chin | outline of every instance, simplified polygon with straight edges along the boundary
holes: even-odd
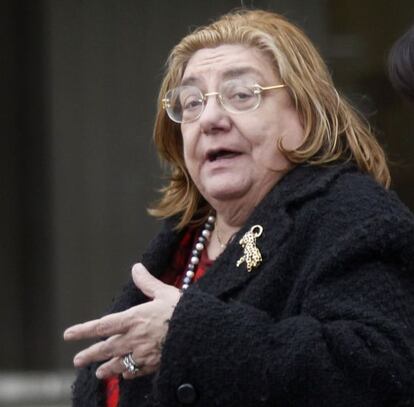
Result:
[[[229,201],[242,198],[244,196],[248,194],[249,188],[245,185],[237,185],[234,183],[229,184],[225,184],[218,186],[214,186],[206,187],[203,194],[207,200],[212,199],[218,201]]]

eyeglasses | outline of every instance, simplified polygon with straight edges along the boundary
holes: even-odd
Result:
[[[212,96],[216,96],[217,100],[224,109],[231,113],[241,113],[253,111],[258,108],[261,102],[261,95],[264,91],[283,88],[285,84],[264,87],[257,84],[251,85],[247,85],[237,80],[233,80],[222,83],[219,92],[211,92],[203,94],[201,90],[195,86],[181,86],[169,90],[162,101],[163,107],[171,120],[177,123],[186,123],[194,121],[198,119],[205,109],[207,97]]]

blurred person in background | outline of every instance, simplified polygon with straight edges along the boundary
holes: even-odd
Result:
[[[389,67],[389,75],[392,83],[395,89],[412,103],[414,102],[414,23],[409,30],[402,36],[398,39],[391,49],[389,56],[388,69]]]
[[[414,405],[414,342],[413,321],[414,299],[414,216],[389,189],[390,175],[384,153],[367,123],[338,92],[319,53],[300,29],[278,14],[257,10],[232,12],[184,37],[172,50],[160,91],[154,136],[159,155],[169,165],[170,181],[151,214],[165,220],[164,227],[132,270],[132,277],[106,316],[67,328],[64,335],[66,340],[94,338],[99,341],[76,354],[73,364],[80,369],[73,390],[73,406],[109,406],[316,406],[377,406]]]

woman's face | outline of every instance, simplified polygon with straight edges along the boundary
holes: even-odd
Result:
[[[192,122],[181,124],[184,158],[189,174],[201,193],[212,206],[217,202],[245,199],[255,205],[290,168],[290,164],[277,149],[277,141],[282,137],[284,148],[291,149],[299,146],[303,138],[303,129],[293,103],[286,88],[264,91],[260,105],[256,110],[242,113],[229,113],[220,105],[214,95],[207,98],[205,109],[199,118]],[[201,49],[192,56],[185,70],[182,81],[196,86],[204,93],[218,91],[222,83],[235,77],[253,85],[270,86],[282,83],[274,71],[269,59],[258,50],[240,45],[222,45],[215,48]]]

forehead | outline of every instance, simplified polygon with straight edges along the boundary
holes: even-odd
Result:
[[[221,45],[215,48],[206,48],[199,50],[192,55],[187,65],[182,78],[182,83],[195,82],[202,82],[211,79],[221,80],[232,76],[249,75],[254,77],[259,80],[266,81],[276,80],[277,78],[274,67],[269,57],[260,51],[254,48],[241,45]]]

